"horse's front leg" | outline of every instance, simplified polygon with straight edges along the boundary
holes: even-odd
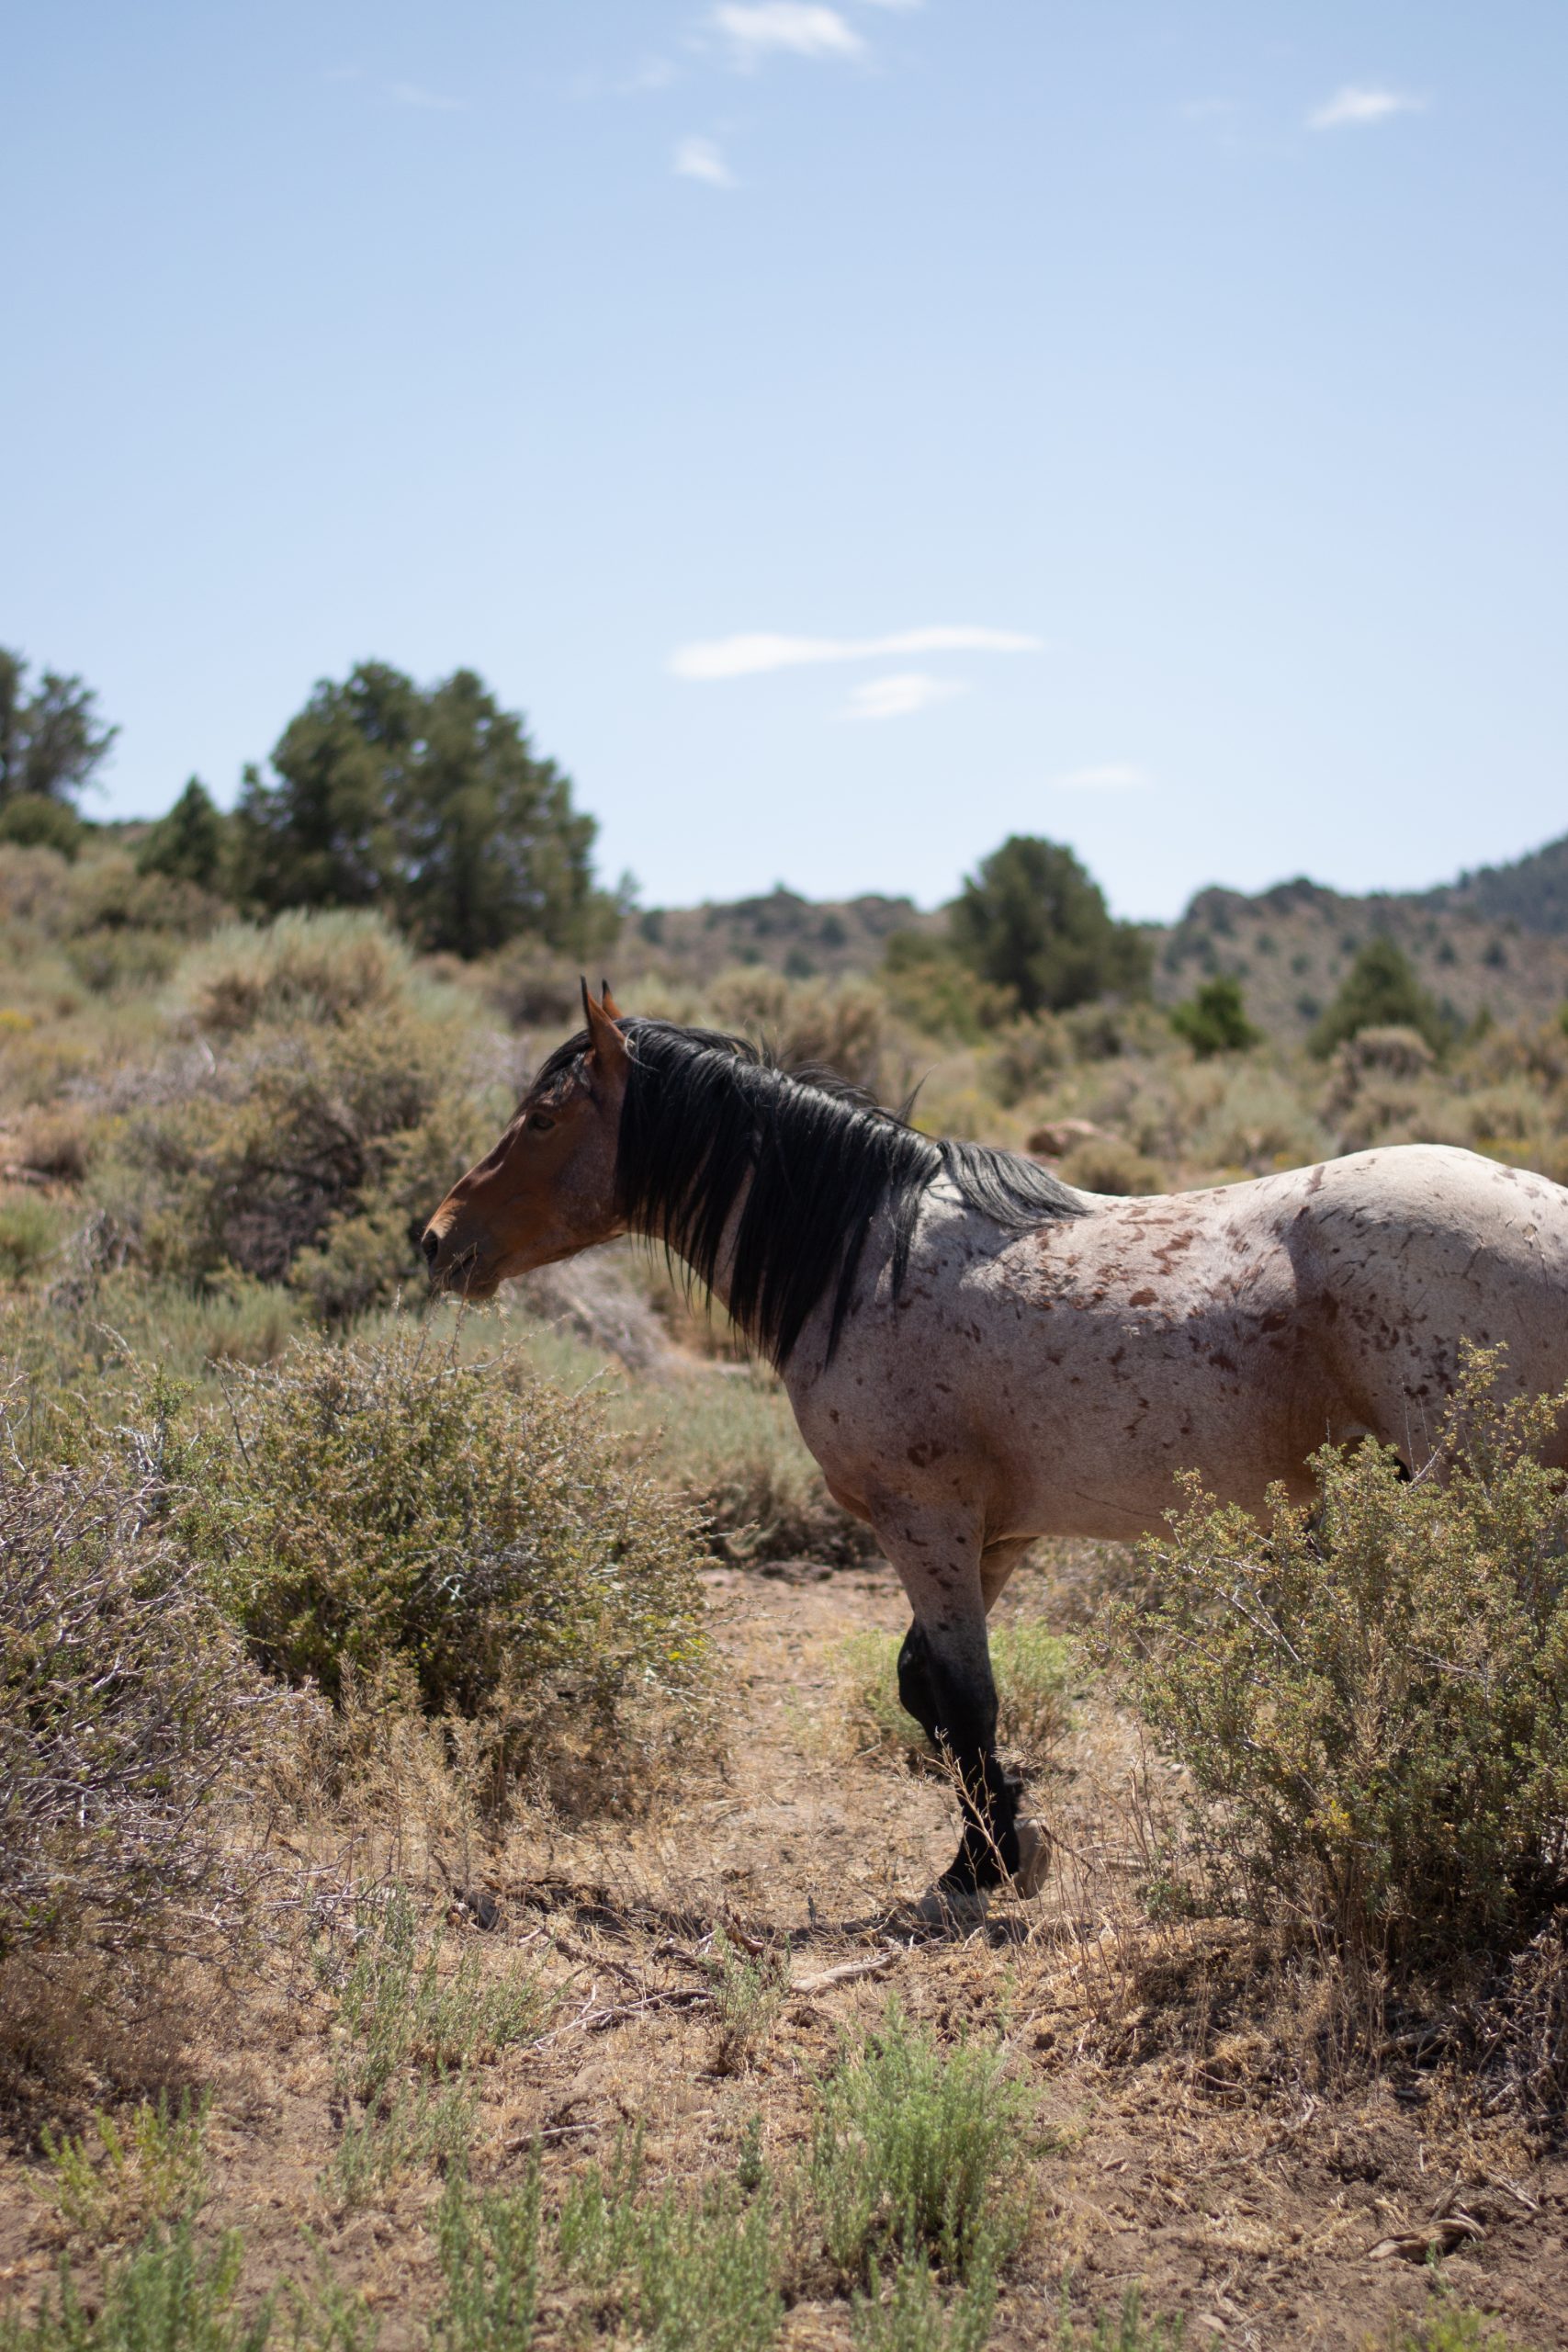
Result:
[[[1021,1871],[1018,1777],[1003,1770],[997,1750],[997,1701],[989,1657],[978,1530],[960,1516],[895,1506],[874,1519],[878,1540],[903,1581],[915,1618],[897,1662],[901,1702],[954,1768],[964,1817],[958,1853],[939,1883],[943,1892],[970,1895],[1027,1873]]]

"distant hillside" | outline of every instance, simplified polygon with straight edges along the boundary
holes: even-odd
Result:
[[[637,973],[660,970],[700,983],[738,966],[764,965],[793,978],[833,977],[872,970],[881,962],[888,935],[897,930],[942,931],[944,916],[922,913],[909,899],[870,894],[841,902],[814,902],[779,885],[768,896],[685,909],[651,910],[629,919],[616,949],[617,967]]]
[[[1510,864],[1462,875],[1458,882],[1424,894],[1423,905],[1457,909],[1494,922],[1512,919],[1525,931],[1551,935],[1568,934],[1568,835]]]
[[[1515,918],[1488,919],[1462,905],[1434,903],[1435,895],[1348,897],[1300,878],[1251,897],[1216,888],[1199,893],[1178,923],[1156,935],[1156,996],[1167,1004],[1190,993],[1203,977],[1224,970],[1242,980],[1249,1013],[1272,1035],[1290,1041],[1302,1037],[1339,987],[1359,947],[1375,933],[1390,933],[1399,944],[1438,1003],[1468,1023],[1484,1010],[1500,1021],[1548,1016],[1568,997],[1568,939],[1531,933]]]
[[[1423,893],[1341,894],[1302,876],[1252,896],[1217,887],[1200,891],[1176,924],[1152,927],[1156,1001],[1172,1004],[1213,973],[1235,973],[1242,981],[1250,1015],[1281,1041],[1298,1042],[1335,994],[1359,946],[1376,932],[1394,936],[1439,1004],[1467,1024],[1485,1011],[1499,1022],[1547,1016],[1568,1000],[1568,836],[1515,863],[1463,876],[1452,885]],[[616,952],[617,970],[661,973],[700,984],[738,965],[764,965],[796,978],[874,971],[892,931],[912,928],[941,934],[946,916],[919,911],[908,899],[869,895],[840,902],[815,902],[782,887],[764,897],[682,910],[655,910],[631,918]]]

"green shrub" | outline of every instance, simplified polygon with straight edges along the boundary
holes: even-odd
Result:
[[[1398,1026],[1416,1030],[1434,1052],[1441,1052],[1453,1041],[1454,1028],[1416,976],[1404,952],[1392,937],[1378,933],[1358,947],[1351,967],[1331,1004],[1315,1023],[1308,1040],[1311,1052],[1325,1059],[1337,1046],[1367,1028]]]
[[[69,2263],[61,2262],[57,2296],[27,2322],[15,2311],[0,2313],[0,2352],[263,2352],[272,2330],[275,2309],[270,2296],[248,2320],[236,2311],[243,2266],[243,2243],[237,2232],[225,2235],[206,2255],[198,2254],[187,2222],[169,2233],[156,2232],[132,2254],[103,2272],[96,2292],[84,2304]]]
[[[0,1425],[0,1957],[25,1952],[42,1969],[59,1953],[223,1949],[245,1918],[245,1874],[224,1838],[224,1799],[231,1774],[254,1753],[265,1717],[255,1679],[196,1566],[160,1527],[161,1488],[102,1463],[30,1472],[16,1456]]]
[[[346,2120],[322,2183],[340,2211],[361,2211],[391,2183],[414,2171],[439,2169],[452,2174],[467,2167],[476,2126],[476,2097],[467,2078],[460,2075],[430,2082],[403,2080],[375,2104]]]
[[[1014,1622],[991,1627],[990,1654],[998,1701],[998,1736],[1002,1747],[1018,1753],[1032,1770],[1043,1770],[1072,1723],[1070,1698],[1076,1669],[1073,1644],[1034,1623]],[[840,1679],[857,1743],[873,1742],[886,1753],[911,1760],[932,1753],[924,1732],[903,1709],[897,1688],[898,1637],[868,1631],[847,1637],[838,1651]]]
[[[835,2069],[818,2087],[810,2163],[812,2190],[827,2251],[845,2279],[867,2279],[874,2264],[928,2254],[956,2278],[994,2268],[1016,2247],[1026,2225],[1026,2127],[1032,2104],[1027,2089],[1007,2077],[1004,2052],[963,2043],[945,2052],[891,2002],[881,2026],[844,2051]]]
[[[1146,1196],[1161,1190],[1161,1170],[1151,1159],[1120,1137],[1106,1136],[1078,1141],[1062,1161],[1057,1171],[1066,1182],[1078,1190],[1115,1196]]]
[[[239,2232],[228,2232],[204,2252],[198,2251],[188,2221],[168,2231],[155,2228],[131,2254],[102,2269],[93,2290],[84,2299],[69,2259],[60,2263],[57,2290],[28,2320],[14,2305],[0,2311],[0,2352],[263,2352],[275,2335],[282,2293],[291,2352],[372,2352],[378,2328],[361,2296],[340,2286],[319,2256],[316,2276],[304,2289],[291,2279],[271,2289],[248,2315],[238,2309],[243,2286],[243,2247]]]
[[[987,1030],[998,1026],[1014,1008],[1011,992],[981,980],[941,935],[904,929],[888,934],[878,980],[893,1011],[924,1036],[976,1044]]]
[[[782,2325],[781,2253],[770,2185],[764,2175],[752,2191],[723,2179],[710,2180],[684,2199],[669,2190],[657,2199],[643,2188],[640,2133],[618,2143],[607,2173],[593,2166],[570,2187],[562,2203],[556,2232],[558,2260],[566,2273],[590,2290],[604,2318],[629,2322],[637,2341],[655,2352],[768,2352]]]
[[[377,915],[351,911],[285,912],[270,924],[231,923],[186,956],[180,969],[176,999],[204,1033],[230,1036],[265,1023],[341,1027],[357,1015],[402,1009],[414,984],[413,959],[404,941]]]
[[[944,2293],[927,2251],[920,2248],[904,2256],[894,2270],[884,2292],[880,2274],[873,2262],[869,2292],[853,2298],[852,2322],[857,2352],[981,2352],[990,2339],[997,2293],[995,2271],[983,2255],[971,2262],[969,2278],[963,2285]]]
[[[229,1373],[226,1412],[209,1414],[186,1460],[182,1525],[269,1670],[338,1692],[344,1667],[411,1673],[426,1710],[482,1720],[498,1762],[554,1771],[637,1745],[645,1702],[689,1702],[702,1683],[705,1652],[694,1513],[649,1479],[623,1470],[595,1403],[542,1384],[518,1356],[467,1364],[429,1338],[403,1329],[379,1342],[297,1343],[278,1365]]]
[[[126,1116],[116,1162],[99,1174],[98,1197],[122,1216],[132,1211],[151,1269],[204,1284],[234,1269],[264,1282],[291,1281],[325,1321],[343,1322],[423,1280],[412,1232],[472,1159],[501,1112],[479,1080],[471,1021],[462,998],[419,979],[403,947],[370,917],[289,916],[264,933],[237,927],[186,958],[178,988],[197,1020],[229,1043],[179,1087],[159,1082]]]
[[[141,2101],[121,2127],[110,2113],[100,2110],[94,2116],[95,2148],[85,2134],[56,2141],[45,2125],[40,2141],[53,2175],[53,2199],[62,2220],[74,2231],[100,2242],[139,2234],[151,2222],[192,2220],[208,2196],[206,2137],[211,2095],[192,2102],[187,2090],[172,2109],[165,2091],[155,2103]]]
[[[1072,1059],[1072,1044],[1066,1021],[1050,1013],[1042,1013],[1031,1018],[1014,1020],[1002,1029],[983,1063],[984,1072],[998,1101],[1009,1109],[1046,1089]]]
[[[541,2283],[539,2166],[536,2149],[520,2190],[476,2197],[459,2173],[451,2175],[436,2217],[437,2248],[446,2293],[432,2321],[431,2336],[437,2352],[528,2352],[534,2341]]]
[[[473,1943],[461,1944],[452,1960],[439,1928],[422,1939],[413,1906],[405,1890],[394,1886],[382,1903],[360,1906],[355,1954],[340,1990],[338,2016],[349,2041],[336,2071],[341,2090],[369,2104],[377,2101],[400,2074],[412,2067],[441,2077],[493,2057],[502,2050],[537,2036],[547,2003],[538,1984],[519,1968],[502,1975],[488,1973]]]
[[[1172,1030],[1191,1046],[1201,1060],[1217,1054],[1242,1051],[1260,1041],[1261,1034],[1247,1021],[1240,982],[1235,976],[1220,974],[1201,984],[1194,996],[1173,1008],[1169,1016]]]
[[[886,1002],[878,990],[859,978],[840,981],[793,980],[765,967],[752,967],[720,975],[710,990],[714,1016],[723,1027],[745,1034],[763,1046],[787,1069],[824,1069],[874,1091],[879,1083],[886,1040]]]
[[[715,2028],[713,2067],[719,2075],[739,2074],[749,2064],[756,2045],[764,2041],[781,2011],[789,1988],[788,1951],[771,1947],[751,1954],[731,1943],[720,1927],[714,1931],[711,1949],[710,1974]]]
[[[0,1201],[0,1274],[15,1281],[26,1280],[50,1262],[59,1249],[67,1219],[56,1204],[22,1193]]]
[[[1314,1460],[1321,1500],[1309,1510],[1271,1489],[1261,1528],[1235,1506],[1216,1507],[1192,1479],[1168,1535],[1141,1547],[1147,1602],[1112,1609],[1098,1640],[1106,1664],[1121,1666],[1159,1742],[1191,1771],[1190,1826],[1201,1899],[1335,1937],[1362,1954],[1438,1960],[1509,1947],[1562,1894],[1568,1871],[1568,1502],[1564,1476],[1537,1459],[1564,1399],[1503,1401],[1501,1351],[1468,1351],[1433,1463],[1407,1480],[1395,1455],[1370,1442],[1350,1453],[1325,1447]]]
[[[68,861],[74,861],[80,851],[84,831],[82,821],[66,803],[43,793],[18,793],[0,805],[0,842],[22,847],[44,847],[54,851]]]

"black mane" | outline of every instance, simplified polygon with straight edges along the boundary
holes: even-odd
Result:
[[[893,1224],[891,1278],[895,1298],[901,1289],[920,1202],[932,1182],[945,1177],[968,1205],[1010,1233],[1026,1231],[1051,1218],[1087,1214],[1089,1204],[1033,1161],[964,1141],[928,1139],[860,1090],[823,1070],[787,1072],[744,1038],[633,1016],[622,1022],[630,1065],[618,1136],[616,1175],[617,1210],[635,1229],[663,1242],[711,1289],[725,1231],[743,1188],[750,1183],[736,1238],[728,1309],[738,1325],[779,1369],[785,1363],[809,1315],[834,1284],[828,1358],[837,1346],[870,1224],[885,1209]],[[539,1069],[532,1091],[567,1076],[583,1060],[591,1042],[585,1030],[557,1049]]]

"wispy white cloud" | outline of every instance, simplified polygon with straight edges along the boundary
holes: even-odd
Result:
[[[770,55],[786,54],[807,59],[850,59],[863,54],[867,44],[837,8],[799,0],[732,0],[732,4],[717,6],[711,14],[710,24],[728,42],[734,61],[744,69],[755,69]]]
[[[445,112],[465,110],[464,101],[453,96],[430,90],[415,84],[400,83],[389,86],[388,95],[394,103],[413,107]]]
[[[1055,788],[1068,790],[1111,791],[1133,789],[1148,786],[1154,780],[1146,771],[1132,763],[1107,763],[1082,767],[1059,775],[1050,780]]]
[[[863,0],[863,5],[872,6],[894,12],[912,12],[923,6],[923,0]]]
[[[1027,652],[1040,650],[1041,639],[1030,634],[969,626],[937,625],[866,639],[832,639],[795,637],[773,633],[739,634],[717,639],[695,641],[676,649],[667,664],[673,676],[691,681],[709,682],[768,673],[796,666],[952,651]]]
[[[733,188],[737,183],[716,142],[700,136],[689,136],[679,142],[674,151],[672,167],[677,175],[688,177],[718,188]]]
[[[624,94],[632,95],[658,92],[671,86],[678,79],[677,67],[669,60],[657,56],[650,56],[643,60],[637,68],[617,85]]]
[[[912,715],[968,690],[965,681],[939,678],[920,672],[891,674],[865,682],[853,690],[840,716],[857,719],[887,719]]]
[[[1381,87],[1350,85],[1345,86],[1307,116],[1308,127],[1315,130],[1377,124],[1400,114],[1425,111],[1429,102],[1425,96]]]

